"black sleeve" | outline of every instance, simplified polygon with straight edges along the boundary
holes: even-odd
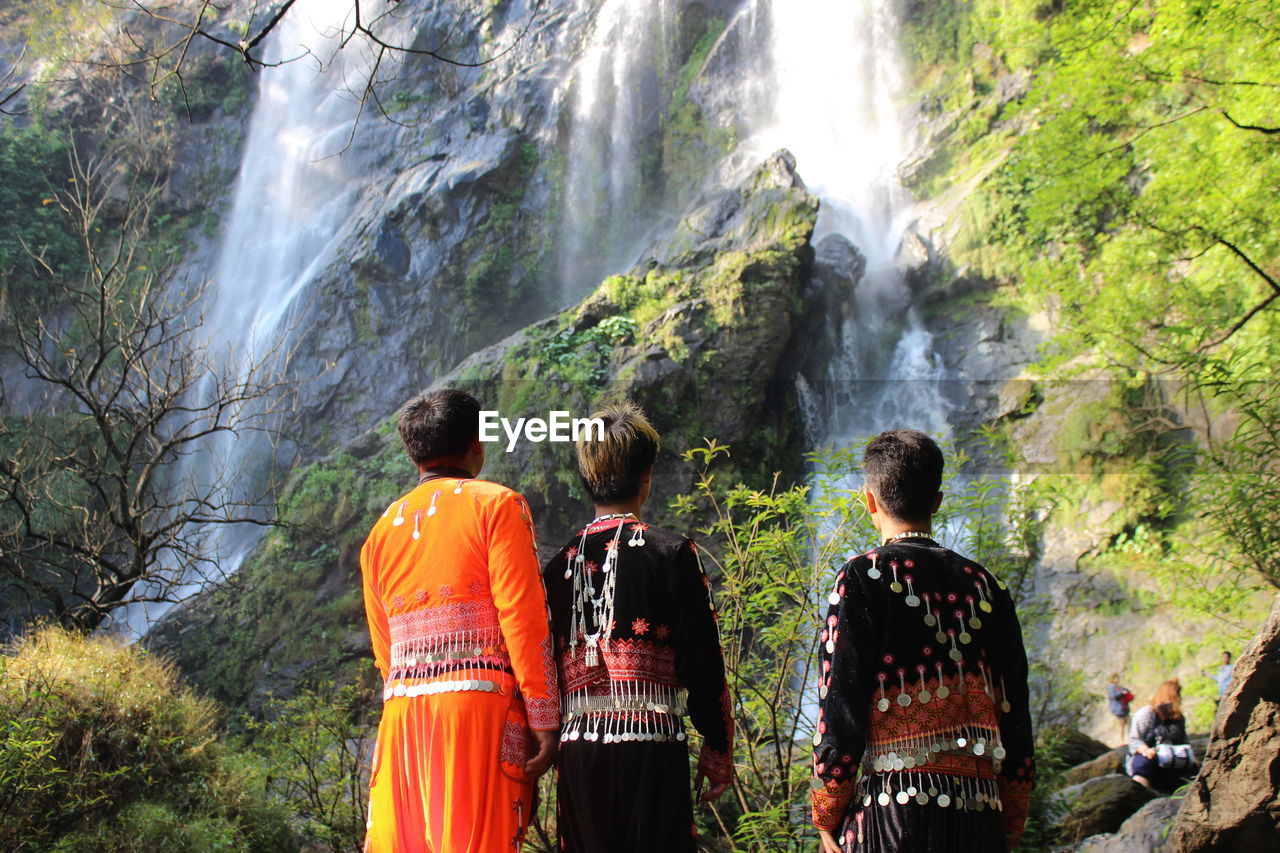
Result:
[[[870,716],[870,704],[876,682],[876,663],[882,639],[882,626],[875,616],[874,591],[863,585],[861,578],[872,562],[866,557],[858,557],[846,564],[839,572],[828,600],[827,614],[819,635],[819,709],[817,729],[814,736],[814,771],[822,786],[815,785],[812,800],[814,825],[824,829],[836,830],[846,810],[865,747]]]
[[[705,740],[699,757],[699,770],[714,783],[728,783],[733,775],[732,748],[734,726],[710,582],[702,568],[695,544],[685,539],[674,554],[671,581],[676,613],[673,636],[676,676],[688,694],[688,712],[691,722]]]
[[[1030,713],[1030,700],[1028,682],[1028,666],[1023,638],[1014,602],[1006,587],[989,573],[995,611],[993,615],[1000,627],[999,658],[1000,734],[1005,753],[998,778],[1006,837],[1019,838],[1025,824],[1035,780],[1034,737]]]

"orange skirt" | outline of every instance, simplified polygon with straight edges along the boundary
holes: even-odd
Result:
[[[384,706],[373,762],[365,853],[510,853],[520,849],[532,808],[533,784],[524,780],[522,769],[532,747],[522,703],[508,694],[471,691],[389,699]]]

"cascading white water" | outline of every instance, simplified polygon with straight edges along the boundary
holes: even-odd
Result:
[[[202,330],[218,375],[244,378],[253,365],[265,362],[268,370],[277,368],[281,342],[289,338],[288,317],[296,299],[329,258],[340,227],[350,212],[360,180],[342,156],[360,105],[347,86],[367,70],[369,57],[357,40],[339,49],[338,40],[352,8],[350,0],[302,0],[293,7],[270,38],[265,60],[285,64],[260,75],[258,97],[250,123],[231,207],[224,223]],[[270,445],[265,435],[218,433],[181,460],[173,473],[174,487],[191,497],[215,488],[220,501],[245,501],[258,489],[263,469],[270,466]],[[260,537],[260,526],[211,524],[189,532],[223,577],[235,571]],[[130,607],[124,620],[132,634],[141,635],[170,608],[164,603]],[[194,393],[204,405],[218,380],[210,375]],[[179,599],[201,585],[194,578],[170,594]]]
[[[942,370],[931,339],[911,301],[902,272],[895,260],[911,198],[897,179],[897,169],[908,153],[909,129],[902,102],[905,86],[899,51],[898,3],[893,0],[754,0],[744,14],[768,23],[750,27],[768,41],[760,46],[769,58],[755,67],[769,82],[744,84],[744,91],[757,93],[743,122],[751,131],[741,150],[755,160],[783,146],[795,154],[799,173],[822,202],[814,245],[834,234],[851,242],[866,259],[866,272],[852,293],[844,295],[846,319],[838,352],[830,361],[819,398],[823,401],[818,423],[826,441],[838,443],[894,427],[918,427],[936,435],[947,433],[947,404],[941,388]]]
[[[606,275],[628,266],[646,227],[656,218],[639,210],[646,181],[641,160],[641,141],[646,129],[655,123],[661,78],[672,70],[665,60],[675,36],[675,0],[605,0],[596,11],[590,37],[570,75],[570,130],[565,167],[565,184],[558,268],[561,301],[567,305],[579,300]],[[594,0],[583,0],[588,8]]]

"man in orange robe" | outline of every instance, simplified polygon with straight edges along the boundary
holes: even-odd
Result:
[[[479,403],[467,393],[448,389],[424,393],[407,402],[398,415],[399,433],[420,474],[419,485],[392,504],[374,526],[361,552],[365,604],[376,664],[384,680],[384,705],[373,762],[365,853],[504,853],[520,849],[531,811],[534,781],[553,761],[559,730],[559,696],[548,615],[531,516],[524,498],[508,488],[478,479],[485,453],[478,437]]]

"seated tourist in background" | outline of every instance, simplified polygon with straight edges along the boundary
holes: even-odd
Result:
[[[1133,715],[1130,733],[1128,770],[1133,779],[1146,787],[1171,792],[1194,777],[1198,767],[1187,737],[1181,705],[1181,689],[1179,680],[1170,680],[1162,683],[1156,690],[1149,703]]]
[[[940,853],[1000,851],[1017,846],[1025,822],[1035,773],[1024,645],[1014,604],[1005,584],[977,563],[941,546],[933,537],[931,520],[941,501],[942,451],[927,435],[914,430],[897,430],[879,434],[867,447],[864,460],[865,500],[883,544],[847,563],[836,576],[820,638],[819,709],[815,743],[812,809],[823,853],[846,851],[891,851]]]
[[[544,576],[552,618],[563,697],[557,821],[562,850],[580,853],[693,853],[695,846],[684,713],[704,737],[694,787],[701,792],[704,776],[711,786],[699,795],[703,801],[719,798],[731,782],[733,722],[709,581],[693,541],[644,522],[640,514],[648,496],[660,437],[638,408],[626,402],[591,415],[605,423],[603,440],[582,439],[577,446],[578,465],[583,484],[595,505],[595,514],[545,566]]]

